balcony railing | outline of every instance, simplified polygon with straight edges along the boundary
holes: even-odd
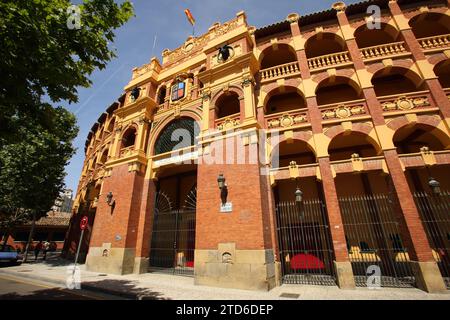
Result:
[[[261,77],[261,81],[265,81],[272,80],[279,78],[285,78],[291,75],[294,75],[299,73],[299,67],[297,62],[291,62],[289,63],[288,63],[276,66],[270,68],[264,69],[260,71]]]
[[[418,39],[419,43],[424,50],[429,50],[442,48],[450,46],[450,34],[443,34],[445,35],[441,35],[424,38]]]
[[[382,107],[384,112],[406,111],[414,109],[421,108],[432,107],[432,100],[429,91],[419,91],[417,92],[405,93],[387,96],[383,96],[378,98]]]
[[[266,128],[284,128],[293,126],[308,122],[308,113],[306,108],[304,109],[294,110],[267,115],[265,116]]]
[[[314,70],[323,68],[327,68],[333,66],[347,63],[351,62],[350,61],[348,50],[343,52],[329,54],[312,58],[308,59],[308,65],[310,69],[310,70]]]
[[[239,125],[240,123],[240,113],[237,113],[232,115],[225,117],[220,118],[215,120],[215,124],[217,129],[220,130],[230,130]]]
[[[403,53],[407,51],[405,47],[403,40],[402,42],[398,42],[380,45],[364,48],[360,50],[362,55],[363,59],[368,59],[385,58],[385,57],[399,54]]]

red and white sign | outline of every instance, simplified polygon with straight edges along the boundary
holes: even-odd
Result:
[[[81,219],[80,224],[80,229],[83,230],[87,227],[88,223],[88,218],[89,217],[85,216]]]

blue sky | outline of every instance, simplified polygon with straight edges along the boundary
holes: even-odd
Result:
[[[184,14],[184,9],[189,8],[196,20],[196,35],[204,34],[214,22],[218,21],[222,23],[235,17],[236,13],[242,10],[246,11],[248,23],[257,27],[268,25],[285,19],[289,13],[296,12],[302,15],[329,9],[336,0],[181,0],[133,0],[136,16],[116,32],[116,38],[112,47],[116,49],[118,57],[109,63],[106,69],[94,72],[91,76],[93,84],[90,88],[79,88],[79,102],[66,107],[76,114],[80,131],[74,143],[77,148],[77,152],[66,168],[67,175],[65,181],[67,187],[76,190],[84,159],[84,142],[91,127],[105,109],[121,95],[124,86],[130,81],[132,68],[149,62],[152,56],[156,56],[161,60],[161,52],[166,48],[173,49],[181,45],[193,31]],[[360,1],[346,0],[346,5]],[[153,49],[155,35],[157,35],[156,45]]]

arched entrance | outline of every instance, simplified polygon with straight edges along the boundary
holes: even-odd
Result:
[[[157,165],[155,182],[156,188],[156,194],[150,195],[155,197],[153,213],[153,227],[150,252],[149,272],[155,271],[181,275],[193,275],[194,267],[195,234],[196,220],[197,186],[197,165],[192,161],[175,162],[171,156],[171,152],[181,153],[190,152],[196,141],[197,126],[194,120],[187,118],[181,118],[170,123],[162,130],[155,142],[153,161]]]
[[[345,235],[349,257],[357,286],[365,287],[376,284],[385,287],[411,287],[415,282],[408,253],[408,246],[404,240],[401,227],[402,221],[398,215],[399,209],[396,205],[395,195],[390,193],[389,179],[382,169],[382,165],[369,168],[365,164],[383,162],[383,158],[378,156],[380,147],[367,135],[360,132],[351,132],[338,134],[331,140],[328,150],[332,166],[336,169],[343,168],[336,173],[335,182]],[[379,276],[376,282],[371,282],[371,275]]]
[[[277,145],[272,152],[272,169],[282,175],[293,170],[299,170],[299,177],[293,178],[289,175],[276,181],[273,191],[276,204],[276,214],[279,257],[282,269],[282,283],[297,284],[336,285],[333,264],[333,251],[328,219],[323,199],[322,187],[315,174],[317,164],[315,155],[306,142],[296,139],[292,141],[284,141]],[[300,200],[298,197],[298,191],[302,192]]]

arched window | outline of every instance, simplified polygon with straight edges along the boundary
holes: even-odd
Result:
[[[108,152],[109,150],[108,149],[104,150],[104,151],[101,156],[99,164],[100,163],[102,165],[106,163],[108,156]]]
[[[298,61],[294,50],[289,45],[283,44],[279,44],[276,50],[271,46],[263,51],[263,57],[261,61],[261,69],[265,69],[284,64]]]
[[[334,79],[328,78],[320,83],[316,91],[317,102],[319,105],[323,105],[343,102],[348,101],[357,100],[361,98],[361,89],[353,82],[349,79],[345,77],[337,77]]]
[[[224,94],[217,100],[216,105],[217,118],[222,118],[226,117],[240,113],[240,103],[238,94],[234,92],[230,92]]]
[[[160,154],[173,151],[195,145],[196,143],[196,138],[199,133],[199,128],[197,123],[193,119],[189,118],[180,118],[169,123],[162,131],[155,142],[155,146],[154,155]]]
[[[162,86],[159,91],[157,100],[159,105],[164,104],[166,95],[166,86]]]
[[[364,48],[386,44],[395,42],[400,41],[400,32],[396,28],[391,25],[385,23],[381,23],[381,29],[369,29],[366,24],[359,27],[354,33],[355,39],[357,43],[359,48]]]
[[[308,39],[305,45],[305,52],[308,59],[325,55],[329,54],[342,52],[346,50],[346,45],[342,38],[338,37],[335,33],[321,33],[316,35],[315,35]]]
[[[374,87],[375,92],[377,96],[384,96],[400,94],[424,90],[425,86],[422,80],[418,75],[404,68],[393,67],[387,71],[387,69],[383,69],[375,73],[372,79],[372,83]]]
[[[122,140],[122,148],[127,148],[133,146],[134,146],[136,138],[136,130],[134,127],[130,127],[132,128],[127,129],[123,135]]]
[[[110,133],[113,132],[115,124],[115,117],[111,119],[108,125],[107,129]]]

